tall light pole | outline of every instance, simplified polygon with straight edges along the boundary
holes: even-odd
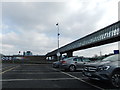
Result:
[[[56,24],[58,33],[57,32],[58,43],[58,47],[57,56],[59,62],[60,53],[59,48],[59,34],[60,36],[59,29],[59,24],[58,23]]]

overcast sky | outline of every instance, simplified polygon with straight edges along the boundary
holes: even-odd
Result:
[[[118,1],[120,0],[67,0],[63,0],[56,2],[54,1],[56,0],[48,0],[42,1],[36,0],[34,1],[30,0],[28,3],[28,0],[12,0],[8,2],[7,0],[3,0],[0,7],[2,7],[1,11],[2,13],[1,19],[2,23],[2,25],[0,25],[2,32],[0,32],[0,40],[1,38],[2,42],[0,45],[2,47],[0,50],[2,54],[9,55],[17,54],[20,50],[22,54],[24,50],[25,51],[30,51],[34,54],[44,55],[53,50],[57,49],[57,29],[56,25],[57,21],[59,23],[60,35],[60,47],[67,44],[80,38],[96,31],[106,26],[118,21]],[[74,51],[74,55],[82,56],[80,55],[89,56],[94,56],[96,53],[98,56],[101,50],[102,54],[108,53],[112,53],[114,49],[118,49],[118,43],[114,43],[112,44],[106,45],[88,49],[75,52]]]

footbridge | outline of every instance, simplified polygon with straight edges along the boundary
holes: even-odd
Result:
[[[120,21],[118,21],[114,23],[99,30],[86,36],[72,42],[66,45],[59,48],[60,55],[61,54],[67,53],[68,58],[69,57],[72,56],[74,51],[85,49],[93,47],[102,45],[115,42],[120,41]],[[46,54],[47,57],[56,56],[56,55],[58,51],[58,49],[54,50]]]

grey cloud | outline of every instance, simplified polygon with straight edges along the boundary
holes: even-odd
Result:
[[[87,9],[87,4],[81,9],[76,13],[74,14],[73,12],[70,16],[69,14],[69,19],[67,19],[64,25],[66,26],[62,27],[65,29],[62,30],[62,34],[63,33],[65,37],[71,37],[71,35],[73,39],[78,39],[82,37],[95,31],[96,29],[96,27],[95,27],[97,23],[102,17],[105,11],[104,12],[104,8],[98,7],[93,9],[92,12],[88,11],[89,10],[84,9],[86,5],[86,7]],[[81,13],[82,10],[83,10],[85,11]]]
[[[55,24],[58,22],[59,23],[60,33],[60,46],[62,46],[73,41],[82,37],[97,30],[96,24],[97,26],[97,24],[105,14],[106,10],[103,6],[102,8],[102,3],[91,1],[89,2],[79,2],[81,6],[81,8],[77,11],[71,10],[68,5],[70,3],[68,2],[56,2],[58,3],[52,2],[29,2],[25,3],[21,2],[7,2],[3,3],[2,8],[2,12],[3,20],[2,18],[3,25],[7,26],[7,28],[3,28],[3,47],[6,53],[8,52],[6,51],[10,52],[11,49],[8,49],[8,48],[12,47],[13,48],[11,52],[15,52],[14,53],[18,50],[30,50],[36,53],[40,53],[44,54],[57,48],[57,28]],[[8,50],[5,49],[6,46],[7,48]],[[105,1],[107,0],[103,0]]]
[[[2,42],[3,46],[3,50],[6,50],[8,52],[6,48],[13,47],[13,50],[16,49],[16,51],[22,50],[20,51],[27,50],[36,51],[33,53],[37,53],[41,51],[42,49],[42,52],[40,53],[44,54],[49,50],[55,47],[55,45],[58,45],[53,41],[55,41],[54,38],[49,38],[47,37],[43,34],[39,34],[35,32],[30,32],[26,33],[29,35],[25,35],[25,32],[24,35],[19,35],[13,32],[11,33],[6,34],[8,35],[3,35]],[[51,46],[48,46],[49,45]],[[5,47],[6,46],[8,47]],[[12,52],[12,49],[11,50]]]
[[[20,3],[4,3],[3,6],[3,22],[7,20],[7,21],[10,20],[11,22],[12,23],[18,26],[20,26],[26,29],[33,29],[34,27],[34,25],[45,24],[46,26],[50,24],[52,20],[54,21],[56,13],[60,11],[61,7],[61,3],[26,3],[28,4]]]

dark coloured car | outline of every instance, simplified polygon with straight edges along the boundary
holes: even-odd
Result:
[[[57,62],[53,62],[52,67],[55,68],[59,68],[60,62],[61,61],[55,61]]]
[[[67,70],[72,71],[79,70],[83,70],[85,62],[86,63],[91,61],[87,58],[81,57],[69,57],[71,58],[67,58],[62,61],[61,60],[60,69],[63,70]]]
[[[83,71],[83,74],[91,79],[101,80],[105,80],[110,81],[113,86],[119,88],[120,88],[120,54],[115,54],[117,55],[113,55],[106,58],[101,61],[96,62],[92,63],[85,64],[85,67]]]
[[[62,60],[66,59],[68,57],[62,57],[61,60],[53,62],[52,65],[53,68],[59,68],[60,64],[61,64]]]

